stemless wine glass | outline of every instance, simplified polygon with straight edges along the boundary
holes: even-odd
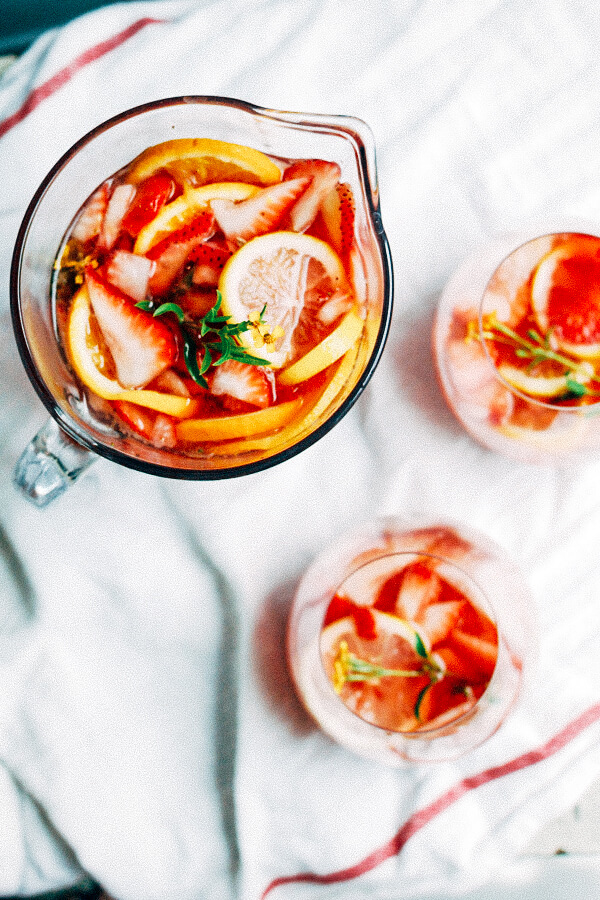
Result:
[[[522,684],[524,665],[531,661],[535,642],[531,595],[522,574],[497,544],[477,531],[455,523],[409,525],[395,517],[376,519],[338,541],[315,560],[301,579],[290,613],[287,637],[288,662],[297,691],[309,713],[331,738],[355,753],[395,767],[408,762],[435,762],[456,758],[487,740],[500,726],[517,700]]]
[[[470,434],[484,446],[519,461],[542,464],[575,464],[594,457],[600,447],[600,370],[597,365],[600,354],[600,308],[595,298],[600,290],[600,233],[578,223],[558,223],[550,230],[531,229],[500,237],[465,261],[448,282],[440,299],[433,330],[433,349],[440,386],[451,410]]]
[[[388,331],[392,307],[392,269],[388,245],[381,221],[374,146],[369,126],[356,118],[273,111],[228,98],[193,96],[161,100],[131,109],[98,126],[75,144],[53,167],[32,199],[18,234],[11,272],[11,306],[15,336],[26,372],[51,417],[21,456],[15,472],[15,482],[32,501],[41,507],[57,496],[99,455],[115,462],[150,474],[185,479],[215,479],[247,474],[277,464],[317,441],[342,418],[363,391],[378,363]],[[171,139],[201,137],[245,145],[282,160],[319,158],[339,163],[342,180],[350,184],[355,200],[355,251],[352,257],[352,286],[365,317],[359,353],[343,384],[287,442],[283,437],[271,447],[244,449],[237,440],[235,451],[211,455],[200,448],[188,452],[157,447],[128,433],[95,409],[72,370],[61,342],[51,300],[53,266],[64,236],[79,209],[98,185],[149,147]]]

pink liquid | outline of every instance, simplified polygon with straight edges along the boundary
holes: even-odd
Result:
[[[318,558],[301,579],[288,624],[288,659],[297,692],[309,713],[326,733],[349,750],[389,765],[401,765],[404,760],[433,761],[456,757],[486,740],[501,724],[517,698],[522,681],[523,661],[535,641],[531,619],[531,599],[522,577],[498,547],[483,536],[456,524],[407,528],[394,518],[376,520],[344,538]]]
[[[555,233],[536,238],[515,247],[501,241],[465,263],[450,280],[440,300],[433,333],[433,347],[440,384],[451,410],[474,438],[488,448],[525,462],[544,463],[576,460],[600,448],[600,427],[596,412],[600,391],[599,341],[596,333],[600,312],[597,300],[600,289],[600,239],[575,233]]]

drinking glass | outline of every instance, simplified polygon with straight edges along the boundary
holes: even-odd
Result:
[[[595,252],[577,250],[587,242],[594,248],[600,232],[577,223],[557,223],[552,231],[532,229],[500,237],[467,259],[448,282],[440,298],[433,330],[433,352],[440,386],[450,408],[464,428],[482,445],[518,461],[537,464],[573,465],[594,457],[600,447],[600,384],[596,372],[600,345],[573,344],[562,340],[546,314],[554,256],[566,245],[573,246],[572,269],[578,252],[586,264],[570,275],[566,266],[560,276],[574,299],[569,315],[589,329],[598,318],[596,310],[586,308],[589,299],[600,287],[600,263],[594,260]],[[585,287],[582,295],[575,287],[581,283]]]
[[[249,474],[282,462],[317,441],[345,415],[365,388],[378,363],[387,336],[392,308],[392,268],[388,245],[381,220],[374,143],[367,124],[353,117],[302,114],[265,109],[228,98],[192,96],[166,99],[133,108],[101,124],[76,143],[54,166],[38,189],[27,210],[17,238],[11,273],[11,307],[16,341],[27,374],[51,417],[25,450],[15,470],[15,483],[36,505],[43,506],[64,491],[98,455],[125,466],[152,474],[182,479],[216,479]],[[356,253],[353,258],[353,288],[367,315],[358,359],[340,391],[304,430],[275,449],[242,450],[214,455],[157,448],[116,427],[114,422],[96,412],[73,373],[59,339],[51,301],[52,269],[62,240],[78,210],[100,183],[123,167],[145,149],[168,139],[202,137],[243,144],[282,159],[321,158],[339,163],[343,181],[350,183],[356,203],[355,226]]]
[[[524,669],[533,659],[536,631],[532,615],[532,599],[523,575],[500,546],[480,532],[453,522],[407,524],[396,516],[372,520],[325,550],[303,574],[292,605],[287,630],[288,663],[299,697],[319,726],[334,740],[351,751],[384,764],[398,767],[409,762],[436,762],[456,758],[487,740],[500,726],[517,701],[522,686]]]

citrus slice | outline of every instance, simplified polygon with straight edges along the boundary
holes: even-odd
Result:
[[[246,182],[263,186],[275,183],[281,180],[281,169],[267,156],[258,150],[242,145],[205,138],[182,138],[164,142],[146,149],[133,162],[129,177],[134,182],[142,181],[160,169],[166,169],[180,181],[187,181],[196,186],[215,182],[230,181]]]
[[[358,340],[363,331],[364,323],[356,308],[352,308],[344,317],[338,326],[319,344],[282,372],[279,380],[282,385],[292,385],[297,384],[310,378],[322,371],[345,354]]]
[[[70,309],[67,326],[67,344],[71,363],[75,372],[82,383],[92,392],[103,399],[125,401],[179,418],[194,415],[198,409],[198,401],[191,398],[150,390],[124,390],[117,380],[108,376],[101,371],[105,358],[101,343],[93,326],[92,312],[87,287],[83,286],[77,293]]]
[[[561,349],[580,358],[592,359],[600,357],[600,238],[584,235],[572,235],[570,239],[556,247],[542,259],[534,274],[531,290],[531,302],[538,324],[544,333],[550,331]]]
[[[421,690],[430,682],[426,675],[402,677],[390,676],[360,681],[347,681],[341,684],[336,665],[345,649],[357,658],[389,670],[421,671],[423,659],[416,651],[416,631],[407,621],[396,616],[372,608],[368,610],[373,619],[375,637],[366,638],[359,635],[354,616],[346,616],[326,626],[321,632],[320,643],[321,658],[326,673],[333,685],[337,685],[340,698],[348,708],[365,720],[377,726],[394,731],[412,731],[420,726],[414,712]]]
[[[221,182],[207,185],[196,188],[188,188],[172,202],[163,206],[159,212],[138,234],[134,247],[134,252],[141,255],[145,254],[156,244],[171,233],[184,227],[208,207],[209,202],[214,199],[223,199],[235,201],[248,199],[261,189],[256,186],[239,182]]]
[[[212,418],[190,418],[178,423],[176,430],[178,439],[191,442],[214,441],[220,441],[251,436],[275,430],[290,421],[299,410],[303,402],[300,398],[252,412]]]
[[[222,312],[231,317],[233,322],[242,322],[264,310],[264,322],[268,331],[273,334],[277,328],[284,332],[274,342],[260,345],[260,356],[268,360],[274,368],[281,368],[292,356],[294,332],[304,308],[309,268],[318,270],[319,283],[311,282],[311,292],[322,290],[324,295],[340,290],[349,291],[342,262],[333,249],[325,242],[307,234],[285,231],[277,231],[251,239],[238,250],[227,262],[220,277],[219,287],[222,297]],[[239,336],[248,349],[257,348],[252,329]]]
[[[311,407],[311,400],[307,401],[308,407],[307,411],[298,422],[290,424],[273,434],[248,439],[226,445],[222,449],[216,448],[216,453],[235,453],[265,451],[272,453],[278,452],[291,445],[318,425],[321,418],[328,410],[347,384],[354,369],[358,354],[358,346],[354,345],[345,355],[341,361],[333,377],[321,391],[316,393],[316,400]]]
[[[501,364],[498,368],[498,375],[518,390],[530,396],[541,398],[548,398],[557,397],[568,393],[569,389],[568,379],[566,375],[559,375],[553,376],[529,374],[520,368],[507,364]],[[579,365],[576,370],[571,373],[570,379],[581,384],[589,382],[594,375],[594,368],[588,361]]]

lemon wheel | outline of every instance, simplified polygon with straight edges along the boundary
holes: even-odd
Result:
[[[242,322],[263,310],[267,330],[280,329],[283,333],[273,344],[260,346],[260,354],[275,368],[282,368],[288,361],[292,353],[294,332],[304,308],[307,266],[312,265],[317,267],[325,293],[332,293],[339,289],[349,291],[345,270],[339,257],[327,243],[313,236],[289,231],[277,231],[251,239],[232,255],[222,271],[219,284],[222,300],[222,311],[235,322]],[[254,336],[251,330],[239,336],[248,350],[254,348]]]

